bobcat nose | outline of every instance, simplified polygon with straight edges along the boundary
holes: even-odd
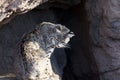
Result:
[[[68,36],[71,38],[72,37],[76,35],[72,32],[68,32]]]

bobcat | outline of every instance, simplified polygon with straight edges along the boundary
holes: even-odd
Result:
[[[15,65],[16,65],[16,74],[18,79],[21,80],[61,80],[61,77],[53,72],[52,65],[51,67],[50,57],[53,52],[55,48],[63,48],[67,46],[67,44],[74,35],[74,33],[72,32],[70,32],[70,30],[64,26],[59,24],[55,24],[48,22],[43,22],[37,26],[35,30],[29,33],[24,36],[20,45],[19,52],[19,56],[17,57]]]

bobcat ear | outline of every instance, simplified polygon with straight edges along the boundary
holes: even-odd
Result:
[[[70,38],[76,35],[72,32],[69,32],[68,35]]]
[[[45,25],[49,23],[50,22],[43,22],[39,24],[38,24],[35,29],[37,29],[35,30],[39,29]]]
[[[43,22],[38,25],[41,26],[47,25],[50,26],[54,28],[55,26],[55,24],[48,22]]]

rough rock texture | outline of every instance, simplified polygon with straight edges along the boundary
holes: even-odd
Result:
[[[88,18],[89,16],[90,26],[90,34],[92,38],[93,44],[92,51],[95,57],[95,60],[99,69],[99,73],[101,80],[120,80],[120,4],[119,6],[120,1],[118,0],[87,0],[86,6],[87,12]]]
[[[5,20],[3,23],[2,21],[7,19],[10,17],[13,17],[17,14],[19,14],[27,12],[32,9],[39,5],[40,4],[47,1],[48,0],[1,0],[0,3],[0,20],[1,24],[5,24],[6,22]],[[7,21],[8,22],[8,20]]]
[[[0,66],[0,74],[4,74],[13,73],[14,69],[13,67],[14,57],[14,49],[16,48],[16,44],[20,41],[23,34],[28,32],[32,30],[36,24],[37,24],[43,21],[48,21],[56,23],[61,23],[67,26],[73,31],[75,32],[76,37],[69,43],[72,45],[71,49],[65,50],[66,54],[67,54],[67,65],[64,71],[64,80],[99,80],[99,74],[101,80],[120,80],[120,67],[119,69],[120,63],[120,53],[120,27],[119,29],[120,21],[119,19],[120,15],[120,4],[119,6],[120,1],[118,0],[82,0],[80,5],[72,7],[70,2],[73,1],[72,3],[76,5],[80,2],[80,0],[53,0],[49,1],[48,3],[44,3],[44,5],[38,7],[32,11],[31,11],[26,14],[15,17],[14,19],[7,24],[4,25],[0,30],[0,61],[1,65]],[[41,0],[26,0],[22,5],[22,0],[1,0],[0,15],[0,21],[2,21],[5,23],[7,22],[2,20],[8,18],[11,14],[16,15],[16,13],[20,13],[28,11],[35,7],[42,2],[39,1]],[[2,76],[0,76],[0,80],[8,80]],[[27,4],[29,3],[33,2],[36,1],[35,4]],[[62,48],[62,55],[64,54],[64,50]],[[64,65],[66,62],[63,58]],[[86,8],[85,9],[84,4],[86,4]],[[56,59],[55,55],[53,59]],[[31,8],[31,5],[35,5],[33,6]],[[26,4],[28,5],[26,7],[25,4]],[[51,8],[55,8],[56,9],[51,9]],[[3,24],[2,22],[0,25]],[[59,59],[58,62],[60,62]],[[9,2],[10,4],[7,3]]]
[[[43,4],[43,3],[48,1],[48,3],[45,3],[45,7],[44,5],[45,8],[50,7],[54,7],[52,6],[60,8],[65,8],[65,9],[70,7],[74,5],[78,5],[76,4],[80,3],[80,0],[1,0],[0,5],[0,25],[5,24],[8,22],[14,17],[19,14],[25,13],[31,10],[37,6],[41,4]]]
[[[66,10],[73,6],[78,5],[80,2],[80,0],[48,0],[47,2],[42,5],[41,5],[35,9],[44,9],[55,8],[62,9]]]
[[[0,58],[0,74],[4,74],[13,73],[14,69],[13,67],[14,57],[14,49],[16,48],[16,44],[20,41],[23,34],[28,32],[32,30],[36,24],[37,24],[43,21],[48,21],[56,23],[64,24],[74,32],[76,36],[70,41],[71,48],[67,49],[66,48],[64,53],[64,49],[56,50],[55,54],[53,56],[54,60],[52,61],[55,62],[55,61],[60,63],[61,69],[65,66],[66,62],[68,63],[67,64],[64,70],[63,79],[64,80],[99,80],[99,74],[101,80],[120,80],[120,67],[119,69],[120,63],[120,53],[120,29],[119,27],[120,23],[119,16],[120,12],[119,5],[120,1],[118,0],[81,0],[81,4],[77,5],[80,1],[80,0],[50,0],[48,2],[43,4],[31,11],[25,14],[16,17],[7,24],[4,25],[0,30],[0,53],[2,53]],[[61,63],[61,59],[57,60],[55,59],[58,59],[59,55],[63,57],[64,54],[64,60],[63,58]],[[65,52],[67,55],[67,61],[65,59]],[[0,80],[5,80],[7,78],[1,78]],[[56,53],[60,53],[57,56]]]

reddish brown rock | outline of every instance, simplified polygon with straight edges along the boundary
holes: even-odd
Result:
[[[86,6],[88,18],[90,22],[90,34],[92,38],[93,43],[92,50],[93,53],[95,57],[97,65],[99,69],[99,73],[101,77],[101,80],[120,80],[120,68],[119,70],[120,64],[120,7],[119,9],[120,5],[119,6],[120,1],[118,0],[87,0]]]
[[[19,14],[27,12],[34,8],[40,4],[41,4],[47,1],[48,0],[1,0],[0,3],[0,20],[1,24],[4,24],[10,20],[10,16],[12,18],[13,17],[17,14]]]

